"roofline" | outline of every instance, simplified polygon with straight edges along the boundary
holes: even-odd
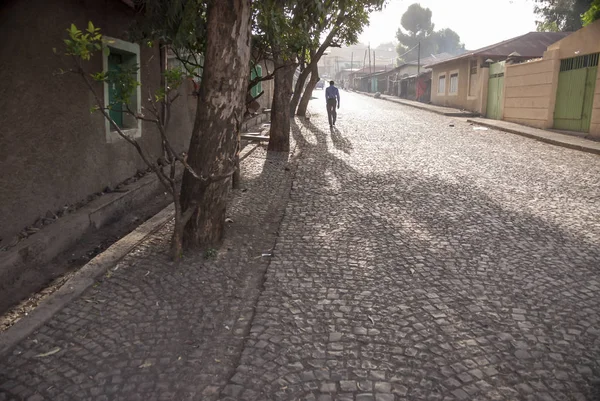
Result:
[[[460,60],[464,58],[476,56],[487,57],[506,57],[509,55],[503,56],[496,54],[484,53],[488,50],[492,48],[510,43],[520,39],[530,34],[536,32],[529,32],[522,35],[480,48],[471,52],[465,53],[439,62],[426,65],[425,68],[429,68],[449,62]],[[520,55],[519,57],[523,59],[535,58],[539,58],[541,55]],[[555,43],[567,37],[569,35],[565,35],[565,37],[558,39]]]
[[[437,63],[430,64],[424,67],[431,67],[449,62],[458,60],[469,57],[476,56],[484,56],[486,55],[481,53],[488,50],[491,48],[510,43],[522,38],[532,32],[529,32],[522,35],[509,39],[499,42],[495,44],[489,45],[473,51],[469,53],[465,53],[452,58],[447,59]]]

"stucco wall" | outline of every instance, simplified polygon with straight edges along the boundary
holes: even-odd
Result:
[[[432,85],[431,102],[437,105],[464,109],[481,113],[480,90],[481,85],[480,80],[481,69],[478,67],[478,73],[475,79],[477,83],[478,87],[476,96],[468,96],[469,86],[469,67],[470,59],[463,59],[447,63],[432,67]],[[450,84],[450,74],[458,71],[458,91],[456,95],[449,94]],[[441,74],[445,74],[446,78],[445,93],[442,94],[438,93],[439,77]]]
[[[553,118],[554,99],[556,95],[556,60],[547,59],[526,63],[506,66],[505,74],[504,103],[504,120],[540,128],[552,128]]]
[[[58,57],[53,54],[52,47],[60,49],[70,22],[84,28],[90,19],[105,35],[126,39],[125,33],[134,12],[118,0],[67,0],[48,2],[44,0],[19,1],[9,0],[0,5],[0,35],[6,39],[0,48],[0,78],[2,85],[0,100],[0,170],[0,237],[5,245],[21,229],[47,212],[82,199],[110,185],[114,185],[131,176],[144,165],[133,147],[121,140],[107,144],[103,118],[99,113],[91,114],[89,110],[94,103],[91,95],[77,76],[68,74],[60,76],[52,75],[62,66]],[[176,137],[175,144],[180,150],[187,146],[194,116],[195,98],[189,95],[192,91],[186,87],[173,110],[171,131]],[[154,91],[160,84],[159,50],[155,48],[142,47],[140,54],[141,65],[142,97],[145,101],[148,89]],[[140,142],[144,148],[157,155],[160,149],[159,135],[151,125],[144,123]],[[102,67],[101,54],[89,61],[90,68],[99,72]],[[102,97],[102,86],[97,84],[97,91]]]
[[[416,74],[418,69],[416,65],[403,65],[398,72],[400,79],[404,76],[408,76]],[[425,72],[426,69],[421,66],[420,73]]]
[[[547,51],[558,50],[558,58],[563,59],[573,57],[580,55],[595,53],[600,52],[600,20],[599,20],[575,32],[561,40],[549,46]]]

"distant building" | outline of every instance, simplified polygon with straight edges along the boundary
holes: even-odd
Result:
[[[541,57],[548,46],[566,37],[570,33],[560,32],[532,32],[517,37],[457,56],[440,61],[432,62],[425,66],[432,69],[432,85],[431,100],[433,104],[464,109],[483,114],[486,108],[488,80],[490,76],[489,65],[495,62],[506,60],[511,56],[513,63]]]

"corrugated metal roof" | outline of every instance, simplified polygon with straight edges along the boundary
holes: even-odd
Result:
[[[445,53],[441,53],[422,58],[419,63],[423,66],[426,65],[430,63],[437,63],[450,58],[455,57],[455,56],[449,53],[443,52]],[[415,60],[410,60],[401,65],[417,65],[418,60],[416,58]]]
[[[506,57],[514,52],[518,53],[522,58],[537,58],[542,56],[547,47],[569,35],[571,32],[532,32],[513,38],[454,57],[445,60],[441,62],[434,62],[425,66],[428,68],[437,65],[474,56],[493,57]]]

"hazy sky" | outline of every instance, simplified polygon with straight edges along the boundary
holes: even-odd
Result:
[[[432,19],[436,30],[443,28],[450,28],[457,32],[468,50],[473,50],[505,40],[535,30],[535,16],[533,12],[533,0],[527,0],[390,0],[383,12],[372,13],[369,25],[360,37],[360,41],[364,43],[370,42],[372,47],[384,42],[395,41],[395,34],[400,25],[401,16],[412,3],[419,2],[423,7],[432,9]]]

